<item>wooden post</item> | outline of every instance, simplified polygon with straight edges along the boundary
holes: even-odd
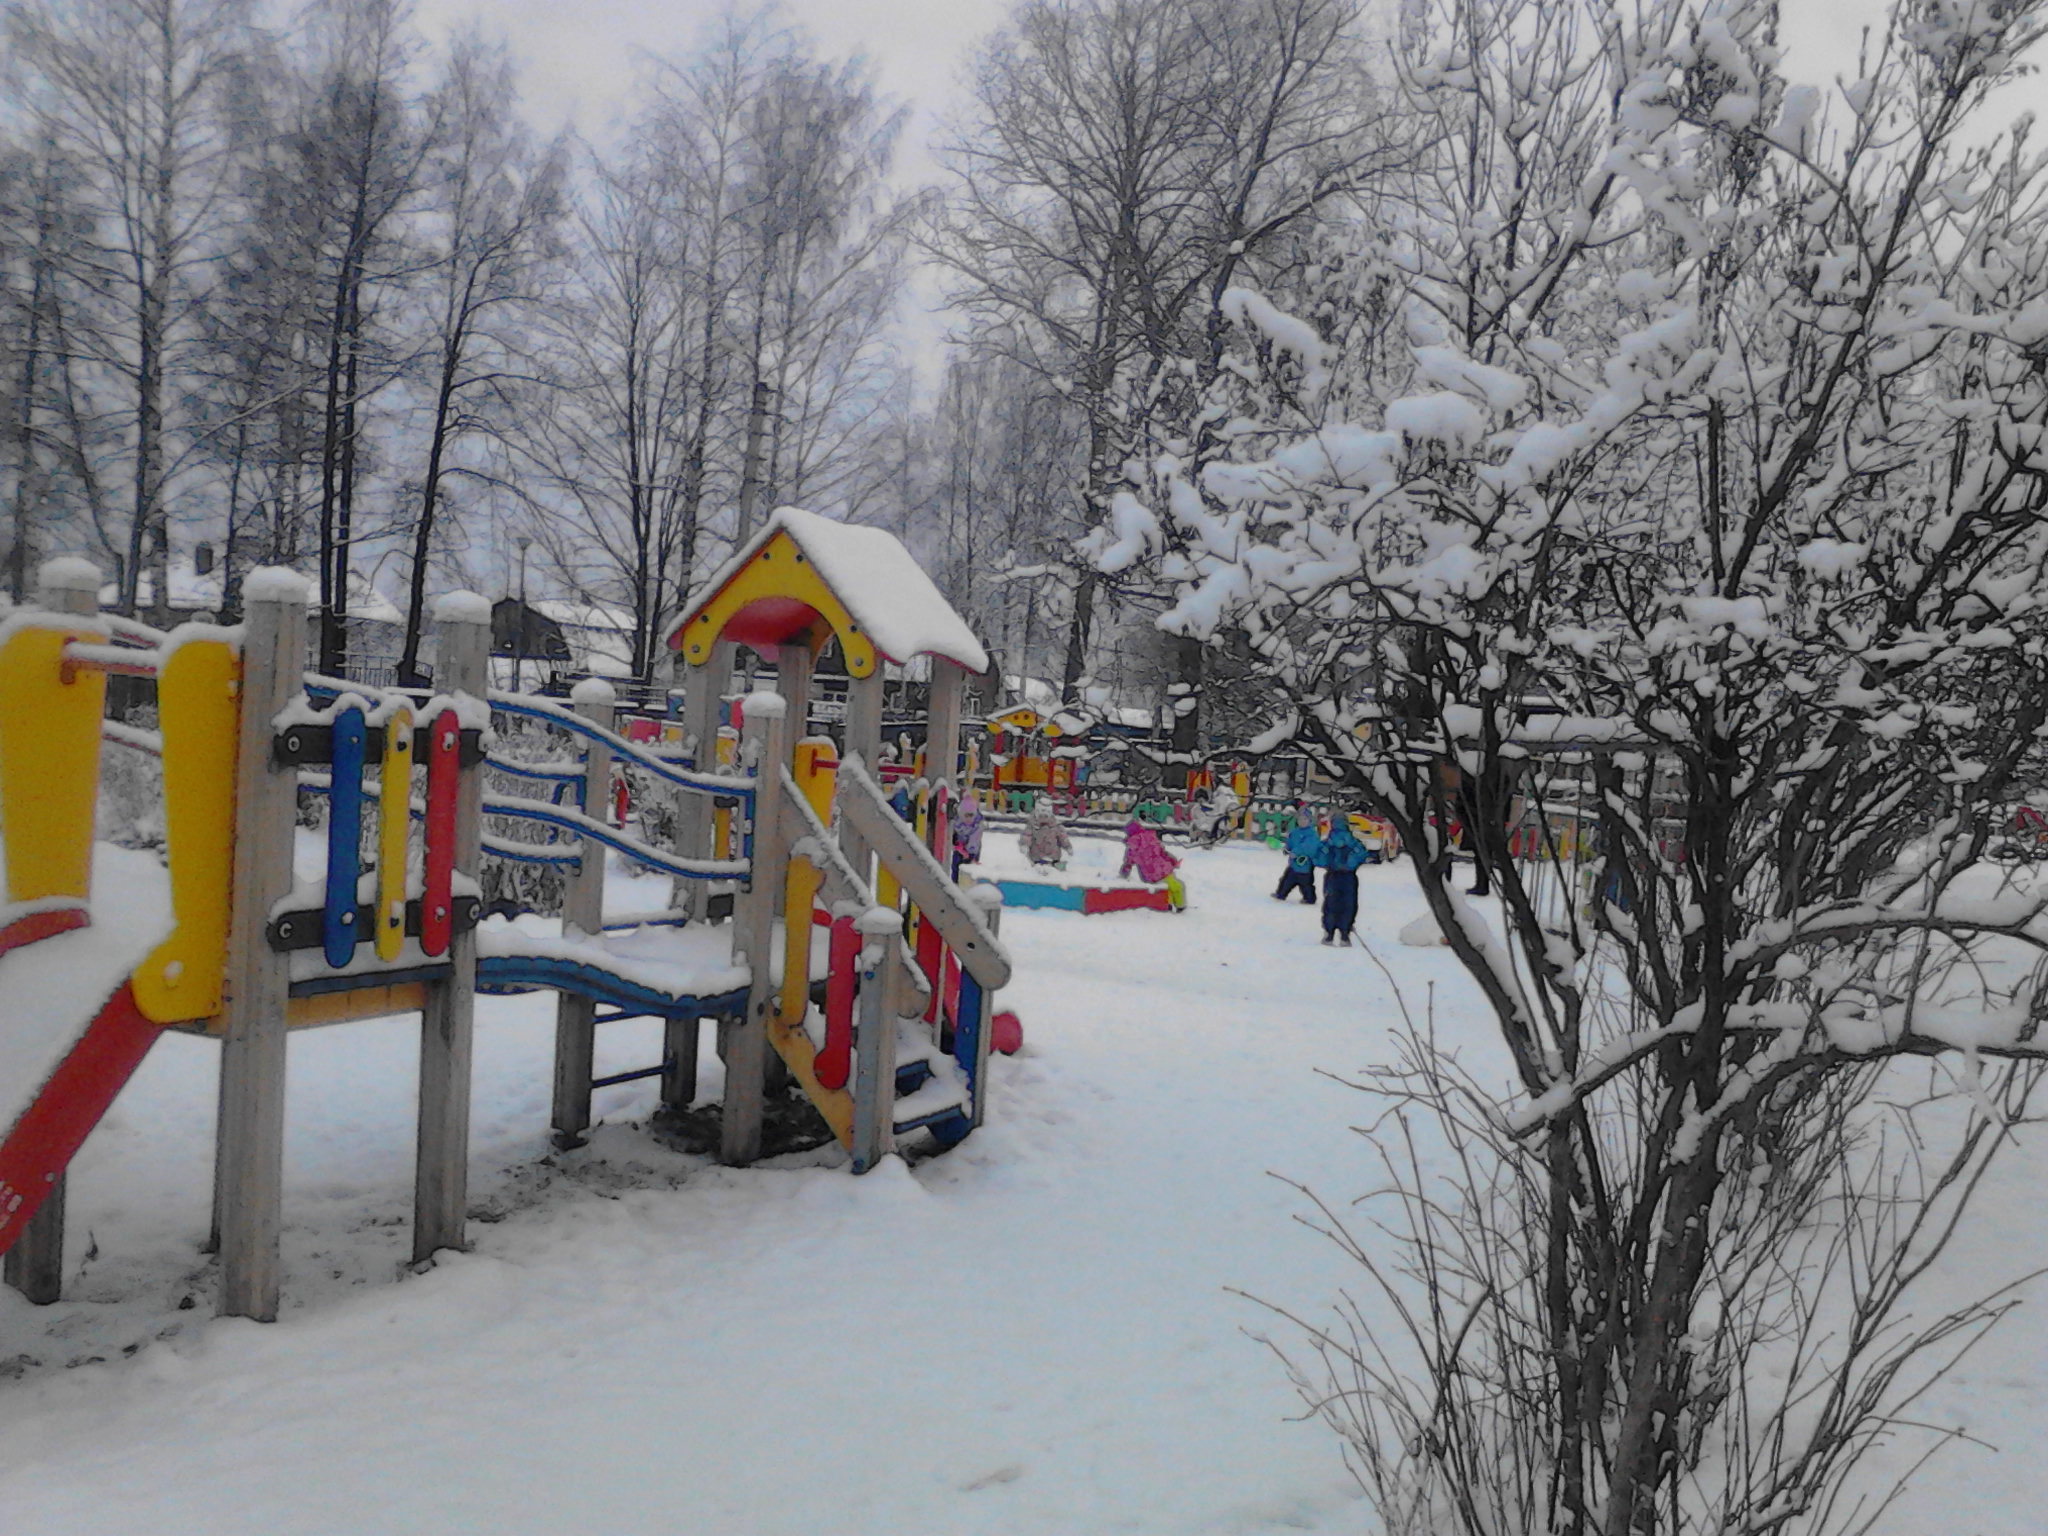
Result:
[[[995,988],[983,987],[980,991],[980,1009],[974,1058],[971,1068],[972,1086],[971,1120],[977,1128],[984,1123],[987,1100],[988,1073],[992,1047]],[[992,882],[970,886],[965,893],[967,899],[976,905],[990,934],[999,936],[1003,907],[1001,889]]]
[[[713,644],[711,658],[701,667],[690,668],[678,655],[678,666],[685,670],[684,733],[697,773],[717,772],[716,749],[722,697],[732,677],[734,646],[731,642],[719,641]],[[712,797],[679,790],[677,852],[685,858],[706,859],[712,857]],[[711,882],[677,878],[672,884],[672,906],[686,912],[691,922],[705,921]]]
[[[561,1151],[583,1145],[589,1128],[594,1058],[596,1001],[565,992],[558,994],[552,1118],[553,1145]],[[585,835],[577,868],[567,879],[562,914],[564,939],[601,938],[607,849],[600,841]],[[609,813],[613,756],[608,746],[591,740],[586,743],[583,803],[585,815],[602,818]],[[600,679],[587,679],[577,684],[570,698],[578,714],[607,731],[613,727],[617,700],[612,685]]]
[[[274,1321],[279,1299],[288,969],[287,957],[271,948],[265,931],[272,908],[292,889],[297,770],[274,761],[275,716],[303,697],[308,589],[304,579],[286,570],[263,570],[246,578],[231,914],[225,986],[216,1159],[215,1214],[221,1269],[220,1313]]]
[[[864,959],[871,956],[878,962],[871,968],[863,964],[855,1038],[853,1080],[854,1116],[851,1144],[853,1172],[869,1172],[893,1147],[898,1009],[895,1005],[903,961],[902,917],[892,908],[876,906],[864,913],[857,923],[864,939]]]
[[[26,1223],[0,1263],[0,1277],[33,1304],[48,1305],[61,1300],[67,1175],[57,1174],[37,1213]]]
[[[788,738],[792,746],[808,737],[815,666],[815,658],[806,637],[800,636],[778,648],[776,690],[784,700],[788,711],[789,729]]]
[[[767,1062],[767,1025],[777,1007],[779,988],[773,965],[773,932],[783,904],[788,852],[782,827],[783,770],[790,760],[786,704],[777,694],[749,694],[744,706],[743,753],[756,768],[751,871],[737,936],[752,970],[747,1015],[726,1033],[726,1082],[721,1121],[721,1162],[742,1167],[759,1158]]]
[[[849,679],[843,758],[858,755],[879,782],[881,741],[883,724],[883,673],[878,661],[875,672],[867,678]],[[841,826],[841,848],[856,875],[865,883],[872,879],[870,845],[862,835],[842,819]]]
[[[926,749],[926,776],[935,785],[945,783],[958,792],[963,788],[958,768],[965,672],[958,664],[935,655],[931,660],[930,705],[927,720]]]
[[[465,1242],[472,1045],[476,974],[474,927],[460,926],[449,943],[447,977],[429,984],[423,1013],[417,1139],[413,1260],[421,1263],[441,1248],[462,1248]],[[436,604],[438,639],[436,686],[441,695],[454,697],[481,721],[487,720],[490,613],[488,602],[471,592],[445,594]],[[457,799],[454,864],[457,875],[473,883],[480,872],[483,769],[479,766],[462,771]]]
[[[661,1101],[664,1106],[677,1110],[687,1109],[696,1096],[698,1085],[698,1062],[702,1021],[697,1018],[670,1018],[664,1022],[664,1070],[661,1080]]]
[[[61,1299],[67,1175],[59,1172],[35,1217],[23,1228],[0,1264],[0,1278],[34,1304],[48,1305]],[[52,561],[42,570],[36,601],[38,607],[47,612],[89,617],[98,615],[99,571],[81,561]]]

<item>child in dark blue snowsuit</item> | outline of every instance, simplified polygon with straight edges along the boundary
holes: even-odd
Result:
[[[1367,861],[1368,851],[1355,835],[1346,816],[1340,811],[1333,816],[1329,833],[1320,841],[1316,862],[1326,871],[1322,912],[1323,944],[1335,944],[1340,936],[1347,945],[1352,939],[1358,904],[1358,869]]]
[[[1273,897],[1284,901],[1292,892],[1300,891],[1304,904],[1316,904],[1314,869],[1321,839],[1307,810],[1297,811],[1297,825],[1288,832],[1284,845],[1289,861]]]

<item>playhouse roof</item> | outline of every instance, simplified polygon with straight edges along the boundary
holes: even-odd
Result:
[[[901,664],[925,653],[945,658],[976,674],[988,670],[988,653],[903,544],[886,530],[843,523],[795,507],[782,508],[692,597],[668,643],[699,661],[692,625],[768,652],[811,629],[822,619],[841,631],[839,618],[807,598],[803,590],[810,580],[799,568],[806,564],[858,634],[840,633],[853,675],[864,675],[853,663],[854,642],[863,634],[883,660]],[[778,553],[793,547],[798,560],[777,562]]]

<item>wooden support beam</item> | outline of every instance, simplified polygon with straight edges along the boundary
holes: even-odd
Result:
[[[225,979],[215,1180],[215,1231],[221,1266],[220,1313],[274,1321],[279,1297],[288,988],[288,959],[268,944],[266,929],[271,910],[292,888],[297,771],[273,760],[274,717],[302,697],[306,651],[306,589],[302,579],[270,571],[251,581],[245,609],[240,710],[236,759],[236,818],[228,965]]]
[[[927,720],[926,751],[926,776],[935,785],[945,783],[957,793],[963,788],[958,768],[962,715],[962,704],[966,673],[960,665],[944,658],[933,656],[931,662],[930,705]]]
[[[815,657],[808,644],[800,637],[778,648],[776,690],[783,698],[787,708],[789,740],[792,748],[809,734],[809,719],[814,688]]]
[[[779,990],[773,964],[773,933],[783,904],[787,865],[787,844],[783,834],[784,771],[791,759],[786,706],[780,697],[759,692],[748,697],[744,710],[743,757],[756,768],[751,876],[740,906],[739,941],[752,970],[747,1016],[725,1031],[726,1082],[721,1121],[721,1162],[742,1167],[759,1158],[768,1051],[767,1026],[776,1009]]]
[[[552,1138],[557,1150],[583,1146],[590,1123],[594,1055],[596,1003],[593,999],[564,992],[557,994],[557,1021],[553,1087]],[[576,870],[566,880],[562,917],[564,939],[601,937],[607,848],[586,834]],[[609,813],[613,753],[602,742],[586,741],[583,803],[586,816],[605,818]],[[606,731],[613,729],[617,703],[611,686],[594,678],[578,684],[571,699],[577,713]]]
[[[0,1278],[35,1305],[49,1305],[61,1299],[67,1177],[59,1173],[35,1215],[31,1217],[0,1262]]]
[[[473,1030],[476,987],[476,941],[474,928],[459,928],[449,941],[449,976],[430,985],[422,1020],[414,1214],[413,1260],[420,1263],[440,1249],[465,1247]],[[490,630],[488,608],[471,594],[452,594],[439,600],[436,691],[469,700],[479,709],[487,707]],[[481,873],[481,802],[484,772],[479,766],[462,772],[456,801],[454,867],[457,874],[474,882]]]
[[[984,1123],[987,1100],[988,1074],[992,1046],[995,988],[981,987],[974,1052],[970,1068],[972,1086],[971,1121],[977,1128]],[[977,907],[988,932],[999,937],[1003,906],[1001,890],[993,884],[979,884],[968,889],[964,895]]]
[[[902,1011],[896,979],[903,963],[903,936],[900,915],[888,907],[873,907],[860,917],[859,926],[865,942],[864,954],[879,950],[877,965],[863,967],[855,1039],[852,1093],[854,1106],[851,1147],[853,1171],[857,1174],[869,1171],[894,1149],[893,1133],[898,1019]]]
[[[661,1103],[674,1110],[687,1109],[694,1100],[698,1089],[698,1065],[702,1020],[694,1018],[666,1020],[664,1030],[664,1072],[661,1082]]]
[[[849,680],[843,759],[857,757],[877,772],[883,725],[883,675],[879,665],[869,677]],[[842,820],[840,828],[841,848],[860,882],[865,885],[872,881],[872,845],[857,828]]]

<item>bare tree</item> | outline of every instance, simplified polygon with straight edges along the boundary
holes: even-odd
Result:
[[[1225,294],[1291,230],[1371,171],[1371,98],[1354,50],[1351,9],[1332,0],[1264,0],[1248,18],[1242,6],[1170,3],[1166,0],[1037,0],[981,53],[972,122],[945,150],[957,188],[933,249],[960,277],[955,302],[988,325],[984,336],[1069,395],[1086,425],[1087,453],[1079,500],[1089,534],[1071,562],[1072,593],[1062,687],[1072,697],[1083,683],[1105,575],[1129,586],[1137,568],[1095,559],[1111,541],[1132,466],[1165,451],[1199,457],[1214,436],[1204,399],[1220,365]],[[1178,729],[1192,740],[1199,724],[1191,706]],[[1199,668],[1200,646],[1187,646],[1182,663]]]
[[[133,612],[145,559],[155,572],[153,601],[160,611],[167,601],[166,444],[197,307],[206,289],[199,271],[212,255],[210,239],[230,184],[242,63],[253,32],[248,0],[68,0],[17,4],[7,14],[6,33],[14,75],[40,136],[77,171],[77,198],[93,221],[92,240],[73,243],[67,254],[95,302],[90,326],[74,324],[70,341],[120,381],[129,417],[123,429],[131,490],[124,546],[120,548],[120,602]]]
[[[451,46],[437,110],[442,137],[425,173],[430,183],[429,231],[420,237],[434,282],[434,335],[425,463],[411,540],[411,570],[399,672],[402,680],[415,679],[424,618],[426,584],[446,477],[468,469],[457,458],[464,439],[502,424],[515,411],[528,343],[518,332],[530,325],[551,273],[563,203],[568,150],[560,141],[536,153],[514,115],[514,73],[502,50],[465,35]]]
[[[319,0],[303,17],[308,70],[290,133],[287,196],[294,195],[298,216],[290,225],[326,291],[317,320],[320,355],[317,514],[321,666],[338,673],[345,662],[345,621],[355,541],[358,488],[367,469],[364,414],[377,395],[406,371],[418,348],[378,322],[394,318],[379,309],[430,264],[405,216],[422,200],[427,161],[439,131],[431,116],[438,104],[422,100],[412,76],[420,45],[405,0]]]

